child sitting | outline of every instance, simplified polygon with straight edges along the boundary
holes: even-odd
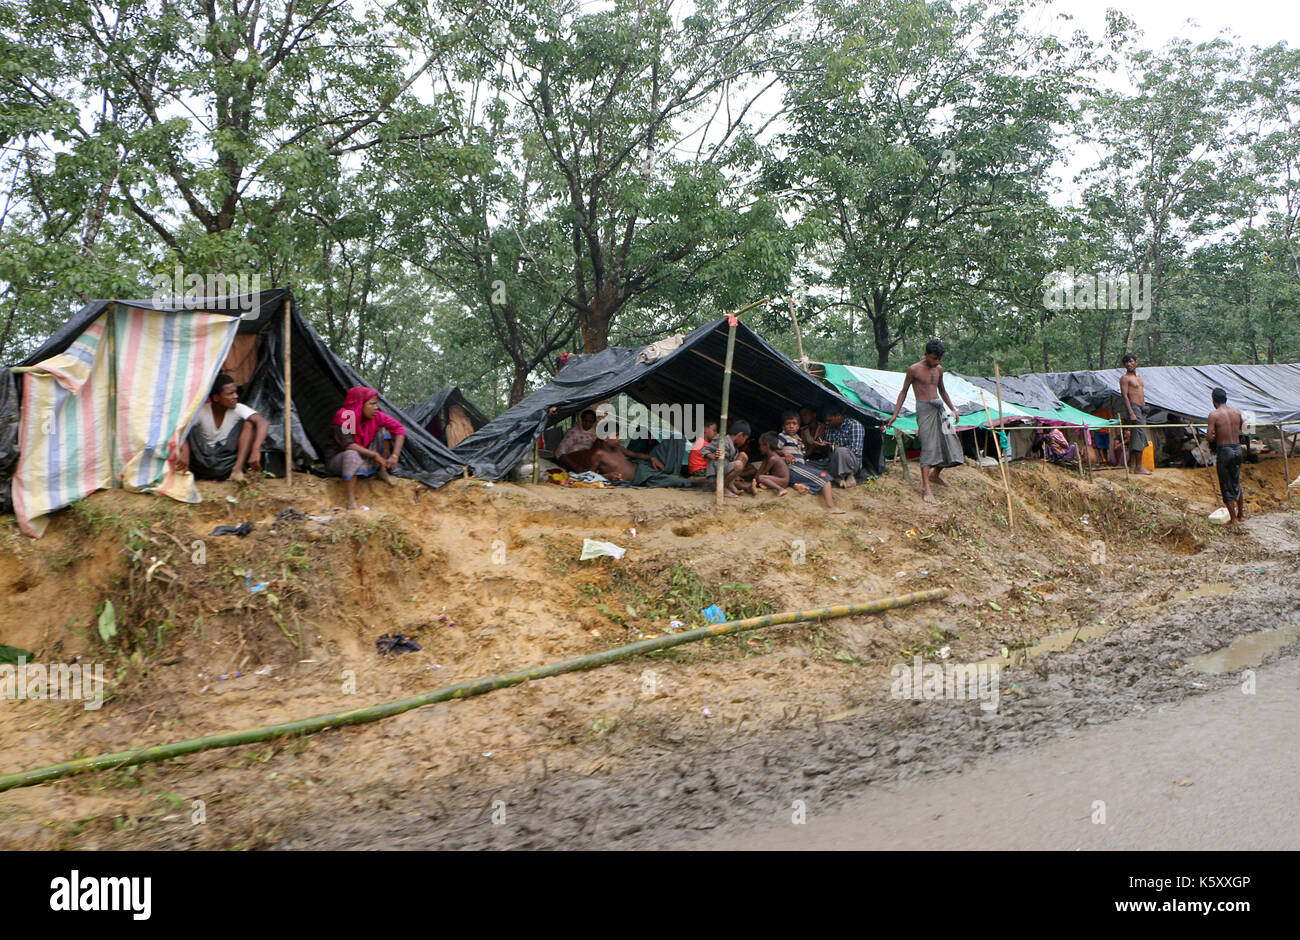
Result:
[[[724,495],[737,498],[740,494],[737,483],[748,462],[748,457],[742,451],[749,439],[750,427],[746,421],[739,420],[734,423],[730,433],[722,438],[722,452],[725,460]],[[706,461],[706,473],[708,477],[716,477],[718,462],[719,444],[716,438],[702,447],[701,452]]]
[[[789,465],[789,478],[796,489],[802,492],[820,493],[828,511],[835,514],[843,514],[844,510],[834,505],[830,474],[807,465],[800,435],[800,419],[798,414],[792,411],[787,411],[782,414],[783,430],[777,437],[780,453]]]
[[[765,487],[775,490],[777,496],[785,496],[786,487],[790,485],[790,466],[781,453],[779,435],[773,431],[767,431],[759,437],[759,447],[764,460],[757,468],[756,485],[760,488]],[[755,483],[749,483],[748,487],[750,492],[756,494]]]

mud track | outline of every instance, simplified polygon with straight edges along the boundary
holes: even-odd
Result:
[[[1220,579],[1237,589],[1231,597],[1193,596],[1170,602],[1156,619],[1122,624],[1104,638],[1037,658],[1003,672],[1001,701],[996,711],[983,711],[977,702],[894,701],[883,684],[867,713],[831,720],[820,714],[791,714],[785,730],[760,738],[735,725],[641,749],[630,755],[645,767],[640,771],[616,775],[547,774],[542,766],[506,785],[483,789],[470,774],[398,794],[383,803],[307,815],[288,823],[276,848],[328,848],[648,848],[681,844],[702,830],[740,831],[756,823],[788,818],[793,799],[827,811],[863,789],[924,774],[957,772],[995,751],[1029,747],[1143,710],[1241,682],[1240,672],[1209,676],[1186,665],[1190,657],[1227,646],[1240,636],[1300,623],[1300,593],[1294,578],[1300,554],[1300,518],[1275,515],[1247,521],[1252,533],[1277,546],[1271,558],[1246,564],[1221,566]],[[1300,653],[1295,641],[1265,660]]]

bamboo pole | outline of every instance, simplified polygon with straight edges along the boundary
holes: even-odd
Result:
[[[537,485],[539,482],[540,441],[541,439],[540,434],[534,439],[533,452],[532,483]]]
[[[619,660],[700,640],[780,625],[876,613],[941,599],[949,594],[948,588],[936,588],[872,601],[789,612],[710,625],[681,633],[642,640],[635,643],[531,669],[466,682],[396,701],[237,732],[225,733],[127,751],[105,754],[0,776],[0,791],[43,783],[61,777],[165,760],[201,751],[244,745],[277,738],[312,734],[332,728],[377,721],[431,704],[475,696],[531,681],[598,667]]]
[[[719,428],[719,438],[717,452],[717,465],[715,499],[716,508],[720,510],[724,504],[724,490],[726,471],[726,441],[730,388],[734,354],[735,336],[738,320],[735,315],[728,315],[728,337],[724,370]]]
[[[715,500],[716,508],[720,510],[724,504],[724,484],[726,465],[726,452],[725,439],[727,432],[730,387],[733,364],[736,330],[739,323],[739,315],[764,303],[770,302],[770,295],[727,315],[728,323],[728,339],[725,360],[719,427],[718,463]]]
[[[802,336],[797,311],[795,307],[793,295],[788,295],[787,299],[789,304],[796,334],[799,357],[799,364],[804,371],[808,371],[808,366],[802,342]]]
[[[284,433],[285,473],[286,487],[291,487],[293,482],[292,451],[292,379],[291,370],[292,294],[285,299],[283,326],[283,368],[285,390],[284,397],[283,429]]]
[[[1005,463],[1002,459],[1002,454],[997,429],[993,425],[993,420],[984,395],[981,390],[981,400],[984,405],[989,426],[992,433],[998,458],[998,462],[1008,506],[1008,528],[1014,528],[1014,519],[1011,494],[1009,486],[1008,476]]]
[[[1288,506],[1292,504],[1291,493],[1291,479],[1289,471],[1289,459],[1288,454],[1291,447],[1291,443],[1280,422],[1277,426],[1282,443],[1282,448],[1284,463],[1284,472],[1285,494]]]
[[[109,303],[106,313],[106,332],[108,356],[109,412],[109,457],[112,488],[122,487],[122,481],[119,477],[118,470],[119,447],[118,438],[118,366],[116,336],[116,325],[117,301]]]

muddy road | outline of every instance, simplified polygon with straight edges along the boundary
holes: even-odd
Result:
[[[666,741],[637,755],[643,769],[617,775],[548,774],[542,765],[511,783],[483,790],[472,775],[402,792],[395,799],[307,814],[285,824],[278,848],[608,848],[896,846],[994,847],[1295,848],[1295,829],[1280,822],[1297,816],[1297,762],[1291,744],[1299,727],[1300,587],[1295,580],[1300,549],[1300,518],[1273,515],[1249,521],[1253,533],[1275,547],[1270,559],[1219,566],[1212,580],[1190,577],[1200,560],[1189,559],[1189,583],[1201,585],[1169,600],[1155,617],[1120,625],[1100,638],[1034,657],[1001,673],[1001,696],[995,711],[972,701],[898,701],[883,684],[874,702],[843,716],[791,714],[784,730],[757,740],[740,727],[717,726],[706,736]],[[943,827],[926,829],[926,816],[955,820],[954,845],[943,843]],[[1108,800],[1109,824],[1092,826],[1092,800]],[[787,830],[801,802],[809,824],[795,837]],[[1254,672],[1255,695],[1242,694],[1247,668]],[[894,790],[923,779],[933,780],[922,788]],[[887,815],[891,826],[874,828]]]

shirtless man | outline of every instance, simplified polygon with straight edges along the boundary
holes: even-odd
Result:
[[[593,470],[613,481],[626,481],[636,486],[657,487],[690,487],[690,481],[680,476],[679,471],[685,459],[684,441],[680,438],[669,438],[658,443],[652,453],[644,454],[635,452],[623,446],[616,435],[598,441],[590,451],[590,461],[586,469]]]
[[[927,343],[925,358],[909,367],[893,413],[883,426],[888,427],[895,421],[906,399],[909,388],[914,390],[918,431],[922,446],[921,461],[921,474],[924,502],[936,502],[931,489],[931,471],[935,485],[948,485],[940,477],[941,469],[964,463],[962,449],[954,431],[943,427],[943,402],[952,411],[954,429],[958,418],[957,411],[944,387],[941,361],[945,351],[943,344],[936,338]]]
[[[1240,524],[1244,518],[1244,500],[1240,482],[1240,475],[1242,463],[1242,450],[1240,443],[1243,419],[1239,410],[1226,404],[1227,397],[1224,389],[1215,387],[1212,392],[1212,401],[1215,407],[1208,417],[1207,439],[1212,449],[1216,447],[1216,465],[1223,501],[1231,516],[1230,524]]]
[[[1120,389],[1122,401],[1120,418],[1123,425],[1132,425],[1128,444],[1127,459],[1131,472],[1146,475],[1152,474],[1142,466],[1142,455],[1149,440],[1146,424],[1144,385],[1142,378],[1137,374],[1138,361],[1133,353],[1125,353],[1120,361],[1126,371],[1120,380]]]

